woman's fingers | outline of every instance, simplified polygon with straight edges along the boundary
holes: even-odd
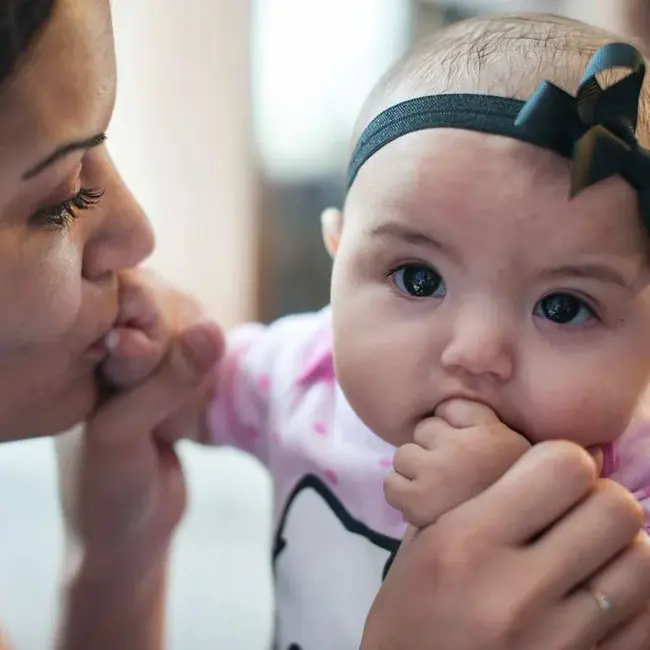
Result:
[[[102,365],[103,376],[110,386],[116,389],[122,389],[131,387],[149,376],[161,362],[168,342],[152,339],[141,330],[125,327],[117,327],[112,330],[107,337],[106,345],[109,355]]]
[[[593,593],[602,594],[608,599],[611,605],[611,610],[603,616],[609,624],[610,629],[617,627],[643,611],[650,602],[650,540],[646,531],[640,531],[635,537],[632,543],[623,553],[589,581],[589,587]]]
[[[626,642],[640,633],[649,622],[645,617],[650,595],[650,557],[647,540],[642,537],[646,533],[639,533],[630,547],[588,582],[579,586],[567,597],[559,600],[551,623],[544,629],[539,629],[536,637],[541,640],[546,638],[549,647],[555,647],[562,639],[563,647],[627,650],[648,649],[646,645],[618,645],[624,638]],[[554,644],[556,635],[559,642]],[[554,631],[549,635],[549,628]]]
[[[650,647],[650,606],[646,605],[644,609],[632,619],[628,621],[598,645],[596,650],[648,650]]]
[[[203,444],[210,444],[211,432],[207,416],[209,404],[213,401],[216,389],[216,374],[211,373],[204,382],[187,401],[159,426],[155,430],[156,438],[171,443],[184,439]]]
[[[152,377],[140,386],[129,392],[114,396],[103,406],[93,419],[92,430],[89,435],[91,439],[109,444],[113,444],[139,436],[144,432],[151,432],[167,418],[188,396],[194,390],[199,388],[223,351],[223,340],[219,328],[212,324],[202,324],[191,327],[173,341],[160,367]]]
[[[635,537],[631,545],[620,555],[588,581],[585,587],[578,588],[570,597],[585,614],[593,613],[595,627],[600,630],[600,639],[624,626],[629,621],[645,611],[650,600],[650,544],[646,531],[640,531]]]
[[[562,441],[540,442],[522,456],[501,478],[479,495],[456,510],[455,515],[474,522],[475,535],[487,535],[505,544],[518,545],[526,543],[547,529],[586,496],[596,483],[596,466],[591,456],[575,444]]]
[[[643,515],[640,507],[627,490],[610,480],[600,479],[589,495],[535,542],[530,548],[540,566],[556,566],[554,583],[551,587],[557,596],[567,593],[587,579],[621,552],[628,547],[643,525]],[[632,565],[644,547],[640,547],[630,558]],[[603,592],[608,594],[607,585],[603,585]],[[622,587],[617,584],[611,584],[618,589]],[[615,578],[621,571],[613,573]],[[612,575],[605,570],[604,575]],[[650,573],[646,571],[649,579]]]

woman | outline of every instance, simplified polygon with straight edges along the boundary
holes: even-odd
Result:
[[[219,332],[209,325],[192,327],[177,337],[156,372],[135,390],[117,395],[97,411],[96,368],[106,355],[104,339],[125,303],[137,296],[138,276],[132,273],[118,292],[118,275],[142,261],[152,249],[152,233],[142,212],[121,181],[102,142],[114,107],[115,75],[109,6],[105,1],[3,0],[0,6],[0,303],[4,307],[0,327],[0,441],[55,434],[87,418],[86,437],[80,440],[80,451],[91,454],[99,447],[108,469],[119,466],[124,499],[136,494],[154,505],[157,498],[165,498],[165,510],[145,510],[143,501],[134,503],[141,514],[141,528],[132,527],[128,535],[122,533],[134,519],[115,502],[108,513],[95,509],[111,496],[103,489],[103,468],[88,463],[77,476],[71,466],[61,475],[82,480],[87,471],[97,475],[97,490],[87,492],[89,512],[78,499],[68,527],[69,554],[64,597],[64,614],[59,643],[61,648],[147,648],[159,646],[161,626],[151,624],[159,619],[166,547],[183,507],[183,491],[173,453],[150,443],[149,433],[200,384],[219,353]],[[140,489],[155,484],[154,475],[165,477],[165,495]],[[142,366],[120,376],[122,383],[152,369]],[[162,344],[163,328],[154,333]]]
[[[6,306],[0,326],[0,441],[52,434],[85,419],[85,429],[61,443],[61,480],[68,547],[58,650],[159,650],[162,646],[162,609],[169,544],[184,507],[183,480],[171,446],[155,441],[152,433],[170,421],[183,430],[176,415],[198,394],[220,352],[220,332],[208,323],[189,327],[163,320],[150,330],[149,360],[136,364],[107,363],[106,371],[120,391],[100,401],[93,377],[98,364],[105,359],[104,337],[116,320],[128,323],[123,288],[143,304],[157,296],[173,313],[175,296],[162,293],[136,272],[125,272],[140,262],[151,249],[151,236],[143,215],[114,170],[102,139],[113,109],[115,78],[109,0],[2,0],[0,10],[0,303]],[[369,616],[363,650],[547,649],[539,631],[564,604],[530,596],[541,573],[552,578],[573,558],[577,532],[558,526],[558,547],[552,558],[530,555],[498,538],[476,538],[472,534],[488,521],[493,528],[505,527],[513,511],[508,499],[485,490],[505,472],[513,495],[526,490],[529,504],[547,504],[559,482],[570,494],[577,479],[596,490],[595,471],[585,473],[585,454],[560,443],[529,451],[525,441],[517,437],[489,440],[490,469],[473,489],[488,505],[472,519],[462,515],[469,504],[466,483],[437,485],[436,508],[429,515],[440,522],[408,537]],[[650,626],[646,613],[627,610],[624,596],[618,603],[594,597],[585,611],[555,621],[554,635],[568,647],[587,650],[601,636],[600,623],[615,615],[622,623],[608,650],[646,648]],[[486,454],[458,447],[453,439],[443,441],[458,463],[486,463]],[[555,481],[548,481],[549,454],[563,471]],[[514,618],[510,609],[526,595],[526,617]],[[639,568],[650,572],[650,556],[640,552]],[[592,516],[606,521],[607,507],[593,510]],[[618,502],[617,507],[635,514],[635,504]],[[489,568],[498,568],[499,583],[490,580]],[[540,508],[517,514],[522,521]],[[459,641],[458,630],[466,632],[464,646]],[[146,330],[146,317],[134,325]],[[441,594],[439,584],[455,587]],[[453,553],[456,546],[472,553]]]

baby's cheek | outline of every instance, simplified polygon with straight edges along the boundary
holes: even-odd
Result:
[[[410,428],[405,432],[405,418],[411,414],[412,408],[409,402],[404,379],[400,374],[400,367],[386,350],[386,346],[373,344],[373,335],[361,336],[360,332],[358,336],[345,337],[339,346],[335,345],[336,375],[339,383],[350,405],[357,415],[370,430],[385,441],[397,446],[411,441],[413,432]]]
[[[565,439],[570,440],[584,447],[612,442],[619,438],[628,425],[636,403],[636,397],[634,390],[624,391],[612,381],[611,385],[586,386],[566,385],[562,391],[558,390],[534,394],[527,400],[528,408],[525,417],[531,437],[535,442],[552,439]]]

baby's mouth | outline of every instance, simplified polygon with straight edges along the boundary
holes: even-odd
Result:
[[[438,402],[437,406],[432,410],[426,413],[422,419],[426,419],[440,417],[439,412],[441,406],[455,400],[479,404],[491,410],[500,422],[523,437],[532,445],[534,441],[531,436],[526,433],[512,418],[505,414],[503,408],[498,408],[488,401],[477,397],[464,394],[456,394],[451,396],[446,397]]]

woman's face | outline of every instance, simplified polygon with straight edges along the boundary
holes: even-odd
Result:
[[[0,88],[0,351],[0,441],[53,434],[75,425],[91,412],[96,401],[95,368],[104,355],[101,341],[117,315],[117,272],[140,262],[152,250],[153,238],[145,216],[121,180],[102,141],[113,111],[116,77],[109,0],[58,0],[54,14],[13,78]]]

